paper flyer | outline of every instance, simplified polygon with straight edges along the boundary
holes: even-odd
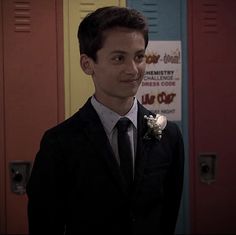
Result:
[[[181,121],[181,90],[182,78],[181,41],[149,41],[148,47],[147,47],[145,55],[146,63],[146,69],[144,77],[136,96],[140,103],[144,105],[148,109],[155,113],[164,114],[169,120],[176,121]]]

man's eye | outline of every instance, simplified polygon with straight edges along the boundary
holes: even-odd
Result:
[[[143,55],[145,54],[139,54],[141,55],[137,55],[135,58],[136,61],[138,62],[142,62],[143,61],[145,56]]]
[[[124,56],[120,55],[118,55],[112,58],[112,60],[116,62],[120,62],[124,60]]]

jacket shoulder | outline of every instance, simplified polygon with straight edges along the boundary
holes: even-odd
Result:
[[[91,118],[94,119],[96,115],[96,113],[92,106],[90,102],[90,100],[88,100],[83,107],[70,117],[62,122],[50,128],[45,131],[45,135],[65,135],[70,134],[77,133],[83,129]]]

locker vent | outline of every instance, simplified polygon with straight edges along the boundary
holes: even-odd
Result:
[[[218,0],[204,0],[202,4],[202,18],[203,32],[206,33],[218,33],[218,24],[217,20],[218,14]]]
[[[81,1],[80,4],[80,20],[83,20],[87,14],[95,10],[96,6],[94,1],[90,0],[89,2],[89,0],[87,1],[83,0],[85,1]]]
[[[149,1],[151,2],[146,1],[144,2],[142,2],[142,10],[145,16],[146,16],[149,23],[149,33],[152,34],[158,34],[158,21],[157,2],[155,1]]]
[[[20,0],[18,1],[14,1],[14,20],[15,32],[31,32],[31,9],[30,0]]]

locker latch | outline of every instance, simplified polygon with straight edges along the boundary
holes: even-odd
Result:
[[[10,173],[10,177],[11,191],[16,194],[24,194],[26,191],[26,185],[28,181],[30,175],[31,167],[31,162],[27,161],[13,161],[9,163]]]
[[[216,158],[217,160],[216,154],[212,153],[204,153],[199,155],[199,168],[200,178],[201,182],[208,184],[210,184],[216,181]]]

